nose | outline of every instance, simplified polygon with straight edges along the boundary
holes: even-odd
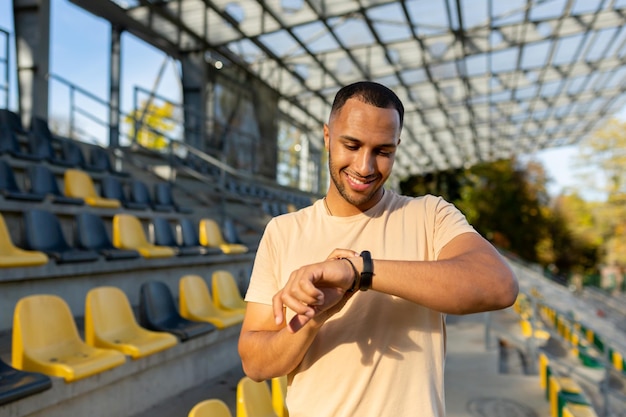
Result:
[[[367,177],[371,175],[375,172],[376,162],[375,155],[369,150],[362,148],[360,152],[356,155],[355,168],[356,173],[363,177]]]

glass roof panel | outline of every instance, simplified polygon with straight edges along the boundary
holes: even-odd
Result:
[[[135,1],[127,16],[135,23],[126,29],[148,41],[156,33],[180,50],[169,51],[173,56],[202,48],[223,57],[229,68],[237,67],[250,76],[258,77],[280,95],[279,109],[302,125],[317,128],[324,122],[333,96],[340,86],[366,78],[377,80],[392,87],[404,101],[407,110],[403,142],[398,160],[403,172],[414,173],[507,156],[515,152],[575,142],[626,101],[626,0],[347,0],[343,1],[311,0],[173,0],[166,3]],[[97,6],[113,0],[91,0],[80,5],[96,15],[107,8]],[[154,41],[153,46],[160,47],[165,43]]]

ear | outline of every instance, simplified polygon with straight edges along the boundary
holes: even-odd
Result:
[[[323,130],[324,136],[324,145],[326,150],[328,151],[329,149],[330,141],[330,137],[329,128],[328,124],[324,124]]]

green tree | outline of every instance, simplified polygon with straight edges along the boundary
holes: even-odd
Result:
[[[538,252],[545,237],[547,221],[543,212],[549,201],[545,185],[547,181],[543,168],[539,163],[531,162],[524,167],[514,158],[474,166],[468,169],[451,171],[410,178],[401,184],[402,192],[409,195],[421,195],[425,193],[440,195],[452,202],[465,214],[469,221],[480,233],[499,247],[513,252],[529,261],[540,262],[540,257]]]
[[[174,107],[171,103],[167,102],[160,106],[156,105],[152,102],[148,105],[147,102],[142,102],[141,106],[125,117],[125,122],[129,125],[129,129],[131,137],[135,137],[136,123],[140,126],[136,134],[136,139],[139,144],[147,148],[154,149],[163,149],[167,147],[169,141],[164,135],[173,130],[175,126],[173,120]]]
[[[596,222],[595,226],[600,234],[601,248],[601,261],[606,264],[626,266],[626,126],[626,122],[615,119],[611,119],[607,124],[581,143],[581,151],[578,160],[579,166],[585,167],[593,173],[598,173],[602,181],[601,185],[589,182],[588,186],[606,192],[606,200],[596,204],[593,211]],[[587,178],[595,179],[597,175],[591,175]]]

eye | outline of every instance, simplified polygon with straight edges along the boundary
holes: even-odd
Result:
[[[354,144],[346,143],[345,145],[346,149],[353,151],[359,150],[357,149],[359,148],[358,146]]]

